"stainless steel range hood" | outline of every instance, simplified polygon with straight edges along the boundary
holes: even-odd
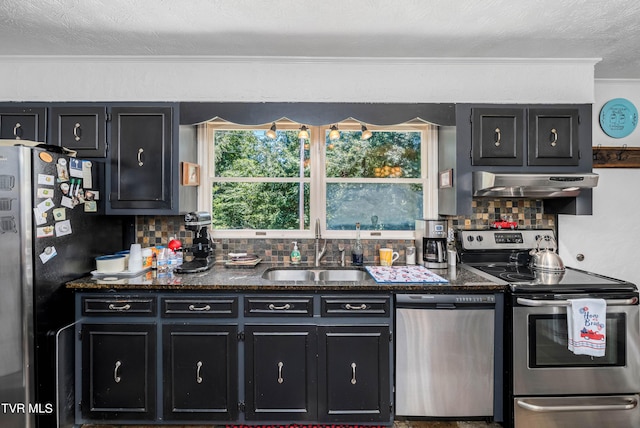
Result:
[[[562,174],[540,173],[496,173],[476,170],[473,174],[473,197],[480,197],[545,198],[574,197],[579,195],[582,189],[596,187],[599,175],[592,173],[566,173]]]

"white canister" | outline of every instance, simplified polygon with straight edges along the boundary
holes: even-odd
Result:
[[[406,248],[406,265],[415,265],[416,261],[416,247],[414,246],[409,246],[407,247]]]
[[[448,264],[452,266],[456,266],[457,262],[457,251],[454,249],[448,249],[447,252],[447,260]]]

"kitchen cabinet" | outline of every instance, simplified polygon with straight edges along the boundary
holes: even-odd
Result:
[[[77,151],[78,158],[105,158],[107,153],[106,131],[107,127],[107,110],[105,106],[70,107],[62,106],[52,106],[49,112],[49,125],[50,131],[49,144],[60,146]]]
[[[83,324],[82,329],[82,366],[85,370],[82,380],[82,414],[84,418],[95,420],[145,420],[152,419],[155,412],[155,355],[156,341],[154,324],[145,323]]]
[[[237,415],[237,366],[238,346],[236,325],[196,325],[171,324],[163,326],[163,375],[164,419],[169,420],[234,420]]]
[[[107,205],[107,214],[178,214],[178,191],[177,128],[174,107],[169,106],[147,107],[126,107],[116,106],[111,109],[112,120],[111,127],[111,141],[109,177],[107,181],[109,201]]]
[[[317,344],[315,326],[279,325],[248,325],[245,330],[245,348],[246,416],[247,420],[267,420],[312,421],[317,419],[316,356],[316,348]]]
[[[320,328],[319,337],[319,418],[324,421],[335,422],[363,421],[372,422],[381,422],[389,419],[390,411],[389,385],[390,381],[389,359],[390,355],[389,351],[390,335],[388,325],[374,325],[368,326],[350,325],[348,326],[324,326]]]
[[[577,108],[539,107],[535,108],[516,107],[512,108],[472,108],[472,164],[491,166],[523,166],[525,150],[527,155],[526,165],[537,166],[578,166],[579,156],[579,147],[578,132],[579,112]]]
[[[0,107],[0,139],[5,139],[28,140],[41,142],[45,142],[46,132],[46,107],[26,107],[17,105],[9,107]]]
[[[162,424],[206,424],[298,422],[312,423],[317,422],[390,423],[392,419],[392,299],[388,294],[362,295],[355,294],[325,295],[320,293],[224,294],[155,292],[81,293],[76,294],[76,354],[81,358],[75,369],[75,397],[82,397],[75,423]]]

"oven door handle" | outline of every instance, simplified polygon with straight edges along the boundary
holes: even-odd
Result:
[[[516,399],[516,403],[522,408],[536,412],[562,412],[583,411],[587,410],[592,411],[609,411],[632,410],[638,406],[638,400],[633,397],[626,397],[622,399],[620,404],[596,405],[598,404],[572,405],[542,406],[530,403],[522,399]]]
[[[569,305],[568,300],[537,300],[518,297],[516,302],[524,306],[539,307],[565,307]],[[628,306],[635,305],[639,302],[637,297],[633,297],[628,299],[607,299],[606,302],[607,306]]]

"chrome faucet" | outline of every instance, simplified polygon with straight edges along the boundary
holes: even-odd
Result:
[[[325,254],[326,250],[326,238],[324,241],[322,249],[320,251],[320,242],[321,236],[320,227],[320,223],[319,219],[316,219],[315,228],[315,265],[313,265],[317,267],[320,265],[320,261]]]

